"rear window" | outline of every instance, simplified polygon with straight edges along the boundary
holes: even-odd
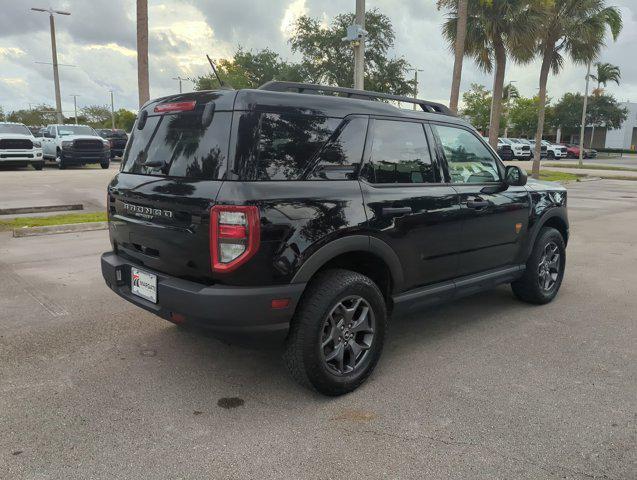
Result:
[[[315,115],[310,115],[250,112],[240,116],[238,127],[239,136],[241,140],[237,148],[237,155],[235,169],[241,180],[252,181],[270,181],[301,180],[307,177],[316,161],[318,153],[330,138],[342,120],[337,118]]]
[[[201,113],[188,112],[181,114],[172,114],[160,116],[149,116],[142,130],[133,129],[128,149],[125,154],[123,172],[136,174],[206,179],[220,179],[225,172],[232,114],[228,112],[215,112],[211,123],[206,128],[202,126]]]

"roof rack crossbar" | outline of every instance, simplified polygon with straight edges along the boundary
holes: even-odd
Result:
[[[415,104],[419,105],[423,111],[431,113],[437,113],[447,115],[454,115],[452,111],[446,106],[442,104],[404,96],[356,89],[343,87],[338,87],[304,83],[299,82],[277,81],[269,81],[258,88],[262,90],[282,92],[308,93],[312,94],[324,92],[327,93],[337,93],[348,98],[374,100],[383,99]]]

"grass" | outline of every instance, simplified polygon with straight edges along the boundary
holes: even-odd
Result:
[[[540,170],[540,180],[554,181],[558,182],[573,181],[579,181],[580,178],[586,176],[582,174],[577,174],[547,170]]]
[[[106,212],[97,212],[93,213],[83,213],[63,214],[50,216],[36,217],[22,217],[5,220],[0,220],[0,231],[3,231],[26,227],[46,226],[83,223],[107,221],[107,216]]]
[[[582,167],[578,164],[572,164],[544,163],[544,166],[553,167],[565,168],[580,169],[601,170],[618,171],[630,171],[637,172],[637,168],[615,166],[611,166],[594,164],[587,164],[585,163]]]

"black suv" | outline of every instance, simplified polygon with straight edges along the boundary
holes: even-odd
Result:
[[[552,183],[526,183],[526,173],[514,165],[506,167],[473,127],[440,104],[360,90],[272,81],[258,89],[206,91],[181,94],[150,101],[140,111],[120,171],[108,187],[109,234],[113,250],[102,255],[102,272],[108,286],[121,297],[173,323],[206,326],[221,336],[255,334],[260,340],[277,333],[285,343],[284,359],[295,379],[329,396],[353,391],[370,375],[382,352],[389,317],[417,311],[424,306],[509,283],[519,299],[540,305],[554,299],[564,274],[568,226],[565,189]],[[418,103],[422,112],[397,108],[391,101]]]

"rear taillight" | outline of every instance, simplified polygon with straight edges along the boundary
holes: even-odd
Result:
[[[260,238],[259,213],[257,206],[242,206],[218,205],[211,208],[210,225],[210,243],[211,265],[214,272],[228,272],[237,268],[251,258],[259,248]]]

